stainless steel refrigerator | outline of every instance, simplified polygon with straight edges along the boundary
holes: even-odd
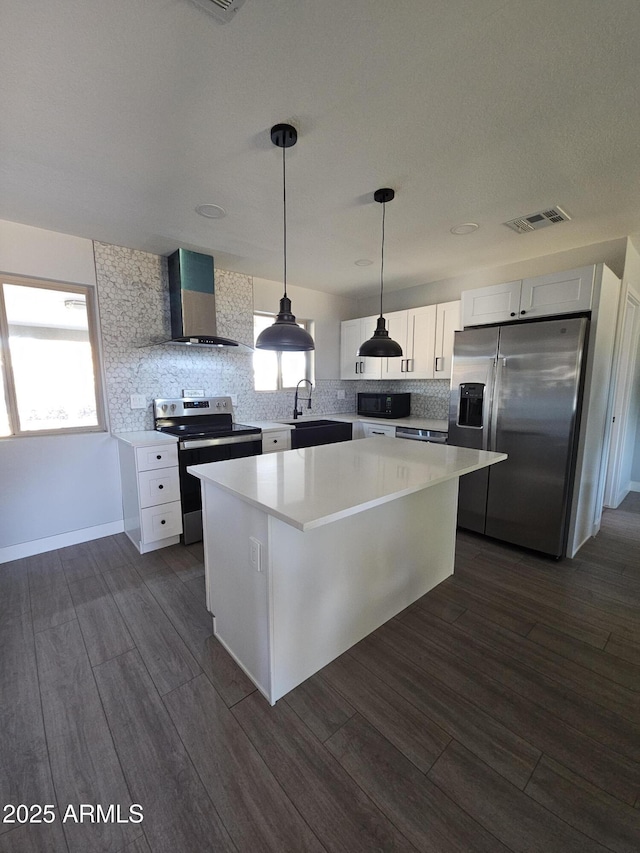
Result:
[[[585,317],[469,329],[455,333],[448,444],[505,452],[509,459],[499,464],[460,478],[458,523],[461,527],[557,557],[565,556],[575,466],[586,347],[589,323]]]

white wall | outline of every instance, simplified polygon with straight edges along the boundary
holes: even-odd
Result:
[[[356,300],[289,285],[286,290],[292,303],[292,311],[298,319],[314,319],[314,339],[316,344],[315,361],[315,370],[316,380],[336,380],[340,378],[340,321],[357,316],[358,304]],[[254,310],[276,314],[283,291],[282,283],[254,277]]]
[[[66,436],[41,436],[0,439],[0,562],[122,530],[122,512],[116,442],[106,433]],[[4,273],[22,275],[96,286],[92,241],[0,220],[0,270]]]
[[[400,310],[459,299],[462,291],[524,278],[547,274],[603,262],[621,279],[624,270],[626,238],[622,238],[550,255],[530,258],[521,262],[499,267],[480,269],[458,277],[432,282],[398,291],[384,291],[384,312]],[[372,315],[379,313],[379,295],[359,299],[354,317]],[[534,233],[529,235],[514,235],[514,239],[536,239]],[[533,252],[535,244],[531,243]]]

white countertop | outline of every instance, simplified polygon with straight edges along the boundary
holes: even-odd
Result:
[[[448,421],[444,419],[427,418],[415,416],[400,418],[376,418],[372,416],[361,416],[354,413],[310,414],[299,417],[298,421],[325,419],[351,423],[376,423],[420,429],[425,429],[448,432]],[[241,422],[247,425],[261,428],[265,432],[287,429],[293,429],[294,425],[286,422],[294,420],[292,416],[278,421],[253,421],[240,418]]]
[[[146,431],[134,431],[122,433],[112,433],[113,437],[127,444],[135,447],[140,446],[150,446],[167,442],[171,442],[175,443],[179,440],[176,436],[170,435],[154,430]]]
[[[192,466],[186,470],[203,481],[213,484],[229,493],[303,531],[324,525],[506,459],[506,454],[422,442],[402,441],[383,436]]]

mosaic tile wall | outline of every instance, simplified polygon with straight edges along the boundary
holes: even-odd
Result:
[[[171,337],[166,259],[160,256],[94,241],[103,354],[110,425],[113,432],[153,429],[152,400],[157,397],[180,397],[184,388],[202,388],[207,395],[236,395],[235,418],[239,421],[271,420],[291,417],[293,407],[293,392],[257,392],[253,390],[252,353],[173,345],[148,345],[152,341],[165,340]],[[442,418],[447,416],[449,386],[447,381],[395,381],[383,383],[333,380],[318,382],[312,393],[312,412],[317,415],[355,411],[357,390],[411,391],[412,395],[412,414],[428,417]],[[253,299],[252,278],[216,268],[215,278],[219,334],[251,345],[253,335]],[[146,409],[130,409],[130,394],[143,394],[147,401]],[[338,392],[345,392],[344,400],[339,398]]]

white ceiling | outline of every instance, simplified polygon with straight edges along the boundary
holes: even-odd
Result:
[[[387,208],[385,288],[396,289],[624,236],[640,229],[640,2],[625,0],[247,0],[232,22],[223,26],[189,0],[2,0],[0,51],[0,218],[163,254],[182,246],[214,254],[217,266],[270,279],[282,278],[281,151],[271,144],[268,131],[274,122],[292,122],[299,130],[299,143],[287,152],[288,210],[288,273],[291,284],[355,296],[369,294],[378,287],[381,208],[371,198],[378,186],[394,187],[397,197]],[[563,206],[573,221],[526,235],[517,235],[501,223],[554,205]],[[228,213],[222,220],[205,220],[194,211],[202,203],[220,204]],[[448,229],[469,220],[481,225],[475,234],[454,237]],[[374,260],[372,267],[355,266],[362,257]]]

